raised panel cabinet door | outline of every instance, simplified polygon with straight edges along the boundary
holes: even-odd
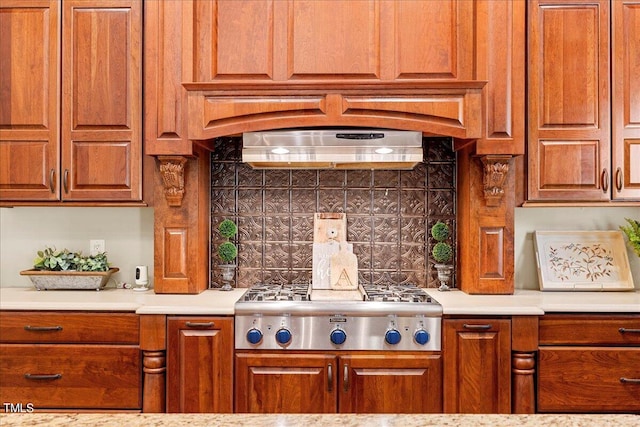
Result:
[[[511,324],[509,319],[445,319],[443,323],[444,395],[444,413],[511,413]]]
[[[220,317],[184,317],[169,317],[167,321],[167,376],[166,381],[167,393],[166,408],[169,413],[233,413],[233,350],[234,344],[233,319]]]
[[[611,148],[609,62],[610,1],[606,0],[589,2],[566,0],[539,0],[529,2],[528,49],[528,102],[529,108],[528,119],[528,199],[533,200],[564,200],[607,201],[611,196],[610,152]]]
[[[640,1],[621,0],[612,2],[612,114],[612,135],[613,155],[612,164],[614,199],[629,200],[627,199],[640,200]]]
[[[142,198],[142,0],[65,0],[62,4],[63,11],[62,70],[62,198],[66,200],[109,200],[134,201]]]
[[[335,356],[326,354],[292,353],[237,353],[235,359],[235,412],[262,413],[335,413],[337,409],[336,391],[337,360]]]
[[[0,0],[0,200],[41,201],[58,200],[60,196],[59,175],[59,146],[60,40],[60,21],[59,0],[46,0],[26,2],[22,0]]]
[[[442,413],[442,358],[440,354],[422,354],[424,355],[390,353],[382,355],[352,355],[340,357],[339,382],[339,412],[344,413]]]

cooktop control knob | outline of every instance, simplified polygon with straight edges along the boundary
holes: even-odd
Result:
[[[246,337],[247,341],[252,344],[257,344],[262,340],[263,336],[262,332],[258,329],[256,328],[252,328],[247,332]]]
[[[430,335],[429,334],[426,330],[422,329],[420,329],[414,333],[414,339],[416,343],[420,345],[424,345],[428,343],[430,339]]]
[[[347,335],[345,331],[341,329],[335,328],[337,329],[332,330],[330,334],[330,340],[333,344],[337,345],[341,345],[342,344],[346,341]]]
[[[401,335],[399,331],[396,329],[391,329],[386,332],[385,336],[385,340],[388,344],[393,345],[395,345],[399,343],[401,339]]]
[[[275,338],[276,336],[276,340],[279,344],[284,345],[288,344],[291,340],[292,336],[291,331],[285,328],[280,328],[276,333]]]

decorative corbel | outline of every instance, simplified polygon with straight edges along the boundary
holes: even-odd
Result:
[[[504,194],[504,187],[509,168],[509,162],[512,156],[506,155],[487,155],[480,157],[483,165],[483,175],[484,195],[487,205],[492,207],[499,206]]]
[[[160,163],[160,173],[163,181],[165,197],[169,206],[176,207],[180,207],[184,196],[185,186],[184,180],[185,166],[187,161],[187,157],[177,156],[157,156],[158,160]]]

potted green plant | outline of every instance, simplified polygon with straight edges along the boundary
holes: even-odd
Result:
[[[232,289],[231,284],[233,281],[236,265],[234,262],[238,254],[238,250],[236,244],[230,240],[237,234],[238,230],[237,225],[232,221],[228,219],[224,219],[218,226],[218,231],[225,241],[218,246],[217,253],[222,262],[219,266],[221,270],[222,279],[224,283],[220,290],[227,291]]]
[[[436,242],[432,249],[432,256],[436,263],[434,266],[437,270],[438,278],[441,284],[439,288],[442,291],[450,289],[448,284],[451,278],[454,266],[447,264],[453,258],[453,251],[452,247],[447,241],[451,234],[449,226],[445,223],[441,221],[437,221],[431,228],[431,234]]]
[[[21,275],[28,276],[37,290],[48,289],[71,289],[75,290],[86,289],[93,289],[100,290],[107,284],[112,274],[120,270],[110,266],[105,252],[93,255],[83,256],[81,252],[72,252],[67,249],[59,250],[47,247],[43,250],[38,251],[32,269],[21,271]]]
[[[628,243],[635,253],[640,257],[640,221],[628,218],[625,219],[629,225],[627,226],[620,226],[620,229],[624,232],[628,239]]]

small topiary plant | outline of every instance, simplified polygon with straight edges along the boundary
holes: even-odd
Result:
[[[432,256],[437,263],[444,264],[451,260],[453,254],[453,250],[450,244],[444,241],[451,236],[450,230],[448,225],[441,221],[437,221],[431,228],[431,235],[437,242],[432,249]]]
[[[229,240],[236,235],[238,231],[237,225],[233,221],[226,219],[219,224],[218,229],[222,237],[223,237],[227,240],[218,246],[218,255],[222,261],[226,264],[230,264],[238,255],[238,251],[237,246]]]
[[[629,245],[640,258],[640,221],[634,220],[629,218],[625,218],[629,225],[627,226],[620,226],[620,228],[625,234],[627,236]]]

